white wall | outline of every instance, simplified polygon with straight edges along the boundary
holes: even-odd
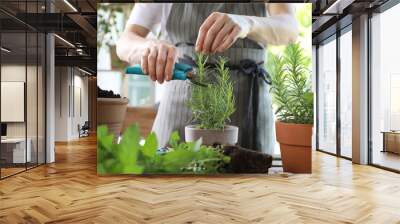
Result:
[[[55,124],[56,126],[55,141],[70,141],[79,137],[78,129],[78,125],[83,125],[85,121],[88,121],[88,78],[81,72],[78,69],[69,67],[56,67],[56,75],[55,108]]]
[[[74,106],[72,115],[71,125],[72,129],[71,130],[71,134],[72,138],[79,138],[78,125],[82,126],[86,120],[87,122],[88,120],[88,79],[87,77],[83,77],[81,73],[76,74],[77,70],[75,70],[74,80],[73,84],[74,86],[74,90],[72,98],[74,99]]]
[[[69,104],[68,102],[69,98],[68,94],[69,90],[69,78],[68,73],[69,69],[66,67],[55,67],[55,87],[56,85],[55,92],[55,127],[56,125],[55,132],[55,141],[68,141],[68,130]]]

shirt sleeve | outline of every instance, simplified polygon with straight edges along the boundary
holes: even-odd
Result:
[[[134,7],[127,22],[127,24],[134,24],[142,26],[150,30],[152,30],[156,25],[161,23],[161,21],[163,5],[162,3],[135,3]]]

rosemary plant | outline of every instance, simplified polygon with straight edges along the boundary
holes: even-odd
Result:
[[[289,45],[284,51],[283,56],[270,53],[268,60],[268,67],[271,77],[273,83],[270,90],[272,95],[273,103],[276,108],[276,113],[278,120],[288,123],[305,124],[313,124],[313,94],[310,81],[311,71],[309,70],[310,58],[305,55],[299,43],[295,43]]]
[[[206,65],[208,58],[202,54],[198,54],[196,58],[197,69],[196,73],[200,82],[204,83],[208,83],[206,87],[203,86],[193,85],[191,96],[189,100],[188,105],[192,112],[194,121],[198,122],[198,127],[202,129],[215,129],[222,130],[225,126],[226,122],[230,120],[230,117],[235,110],[235,102],[233,90],[233,84],[230,78],[230,72],[226,65],[227,60],[223,57],[219,57],[216,64],[216,68],[212,69],[207,68]]]

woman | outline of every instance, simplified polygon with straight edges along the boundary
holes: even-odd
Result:
[[[131,64],[140,63],[145,73],[149,75],[152,80],[161,83],[166,82],[165,87],[166,91],[163,97],[152,129],[157,135],[160,146],[166,146],[171,132],[178,129],[183,137],[184,127],[191,122],[192,116],[186,105],[190,92],[190,83],[182,81],[171,81],[174,63],[185,54],[193,58],[196,51],[209,55],[209,61],[213,61],[218,56],[224,56],[229,59],[229,63],[239,69],[231,69],[231,78],[234,82],[234,89],[236,101],[236,110],[231,119],[231,124],[239,127],[239,145],[250,149],[257,150],[272,154],[275,142],[274,121],[268,85],[268,79],[262,68],[262,63],[265,59],[265,49],[268,44],[287,44],[294,41],[297,37],[298,31],[297,23],[294,17],[294,10],[290,4],[240,3],[136,3],[124,32],[117,45],[117,53],[121,59]],[[158,25],[161,25],[161,33],[167,36],[166,40],[156,40],[147,38],[148,33]]]

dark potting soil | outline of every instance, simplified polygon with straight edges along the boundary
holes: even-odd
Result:
[[[272,166],[272,156],[264,153],[244,148],[237,146],[223,146],[223,152],[224,154],[231,157],[230,163],[224,169],[229,173],[268,173],[268,169]]]
[[[99,98],[120,98],[122,97],[118,94],[116,94],[111,90],[104,90],[98,87],[97,88],[97,93]]]

